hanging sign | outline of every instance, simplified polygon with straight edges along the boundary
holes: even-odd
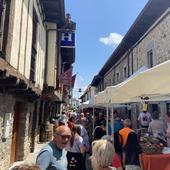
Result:
[[[75,48],[75,32],[71,31],[73,32],[70,31],[68,32],[62,32],[61,35],[60,46],[66,48]]]

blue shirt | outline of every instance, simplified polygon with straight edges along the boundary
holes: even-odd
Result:
[[[121,128],[122,130],[123,126],[121,122],[121,120],[114,120],[114,133],[117,133]]]
[[[37,157],[36,163],[38,164],[41,170],[67,170],[67,160],[66,153],[65,149],[61,149],[57,148],[55,144],[53,142],[49,142],[39,153]]]

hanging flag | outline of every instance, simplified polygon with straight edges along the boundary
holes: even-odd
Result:
[[[71,87],[72,85],[72,67],[69,68],[69,69],[64,72],[64,73],[60,75],[59,80],[60,78],[60,83],[66,86],[67,86]]]
[[[72,88],[74,88],[74,86],[76,78],[76,74],[72,76]]]

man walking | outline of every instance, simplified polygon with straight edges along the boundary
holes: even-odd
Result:
[[[141,128],[146,128],[147,130],[150,122],[151,122],[152,118],[150,113],[148,112],[146,111],[148,110],[143,109],[143,112],[140,113],[138,117],[138,120],[140,124]]]
[[[39,165],[41,170],[67,170],[67,161],[66,152],[64,148],[65,148],[69,141],[71,137],[71,132],[69,127],[62,125],[55,129],[54,136],[53,140],[46,145],[39,153],[37,157],[36,163]]]

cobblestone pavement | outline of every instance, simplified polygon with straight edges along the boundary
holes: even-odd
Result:
[[[38,143],[40,144],[36,144],[36,146],[34,152],[29,154],[27,158],[23,161],[18,161],[13,164],[9,169],[9,170],[13,167],[24,163],[33,164],[35,164],[36,157],[42,147],[48,143]],[[87,157],[86,164],[86,169],[88,170],[92,170],[90,160],[87,158],[89,158],[89,154]]]
[[[41,148],[47,143],[39,143],[37,144],[36,144],[34,152],[29,154],[27,158],[23,161],[18,161],[13,164],[10,168],[9,170],[13,167],[17,165],[24,164],[22,163],[34,164],[36,159],[36,157]]]

